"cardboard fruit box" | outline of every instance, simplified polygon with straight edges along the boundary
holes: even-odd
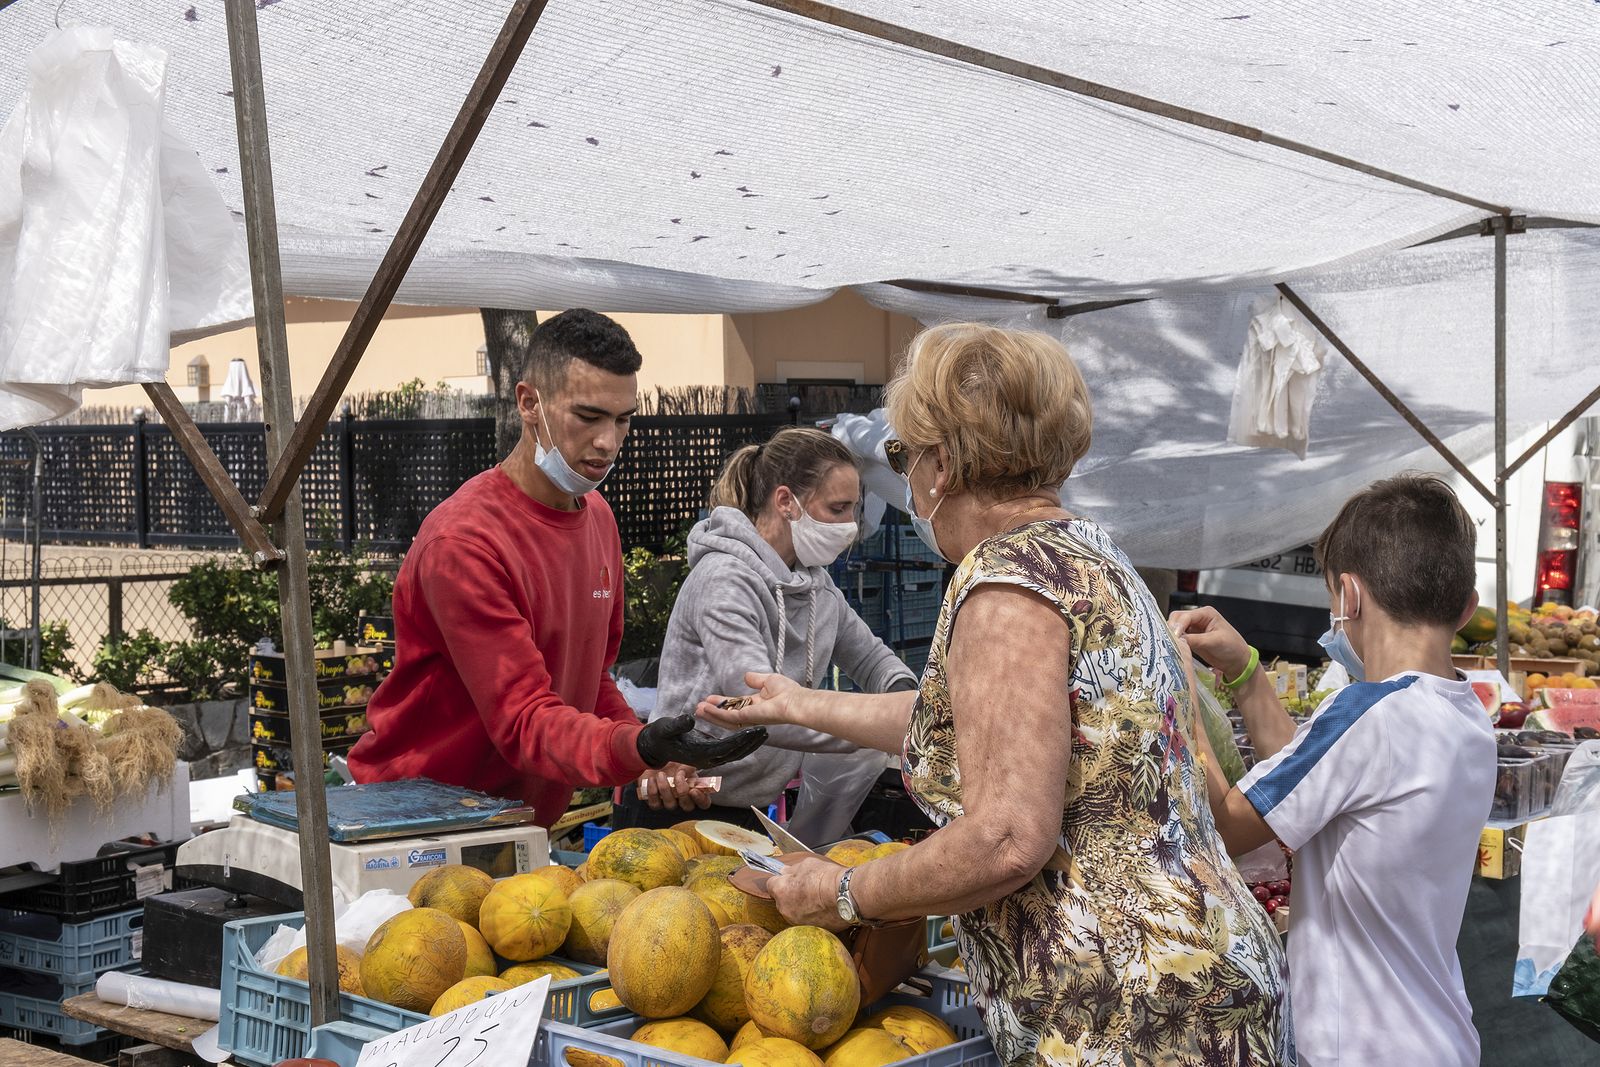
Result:
[[[393,651],[375,646],[368,647],[336,648],[314,652],[315,675],[319,682],[357,678],[382,677],[393,668]],[[253,682],[282,686],[287,684],[287,670],[284,654],[280,652],[253,652],[251,656],[250,677]]]
[[[317,683],[317,700],[319,712],[326,712],[345,707],[365,707],[376,688],[377,678],[339,679]],[[256,683],[250,685],[250,706],[255,711],[263,713],[289,714],[289,690],[284,686]]]

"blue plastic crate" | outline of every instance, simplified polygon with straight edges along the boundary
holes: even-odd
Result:
[[[931,987],[928,997],[896,990],[867,1009],[869,1013],[893,1005],[917,1006],[941,1018],[963,1039],[957,1044],[899,1061],[898,1067],[999,1067],[999,1058],[989,1040],[963,974],[930,968],[914,979]],[[708,1061],[662,1050],[627,1039],[644,1021],[631,1015],[587,1030],[556,1023],[542,1025],[531,1062],[534,1067],[569,1067],[564,1053],[571,1047],[620,1059],[624,1067],[703,1067]]]
[[[929,639],[935,632],[944,601],[944,593],[940,579],[936,575],[928,574],[911,577],[902,575],[897,605],[891,605],[891,613],[897,615],[898,631],[894,636],[901,641]]]
[[[102,973],[135,965],[139,962],[139,947],[144,919],[143,909],[139,908],[83,923],[65,923],[49,915],[12,911],[0,912],[0,967],[43,973],[77,981],[90,979]]]
[[[927,945],[930,956],[957,948],[952,920],[946,916],[930,916],[927,920]]]
[[[303,912],[230,922],[224,928],[222,972],[222,1015],[218,1042],[240,1063],[255,1067],[270,1067],[281,1060],[303,1056],[310,1038],[310,990],[306,982],[263,971],[255,962],[255,955],[280,925],[299,927],[304,921]],[[544,1017],[585,1027],[627,1014],[615,1001],[607,975],[588,965],[561,960],[584,975],[579,979],[551,983]],[[392,1033],[426,1020],[426,1016],[361,997],[340,993],[341,1018]]]
[[[597,843],[612,832],[611,828],[600,826],[591,822],[583,824],[583,836],[585,852],[592,851]]]
[[[62,1009],[64,1001],[94,991],[97,977],[93,976],[80,980],[63,980],[55,976],[5,969],[0,974],[0,1025],[51,1036],[66,1044],[83,1044],[99,1040],[106,1033],[100,1027],[67,1016]]]

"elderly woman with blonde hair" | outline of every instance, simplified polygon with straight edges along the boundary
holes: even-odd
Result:
[[[949,913],[990,1036],[1006,1064],[1293,1064],[1284,957],[1275,932],[1230,861],[1211,819],[1183,661],[1156,604],[1125,556],[1094,522],[1063,511],[1058,490],[1089,446],[1092,420],[1087,386],[1062,345],[1048,334],[951,323],[922,332],[888,391],[888,459],[908,484],[907,506],[922,537],[958,569],[949,587],[919,693],[870,695],[813,691],[774,674],[748,677],[757,699],[728,709],[711,696],[699,714],[727,726],[793,723],[902,755],[906,788],[940,829],[908,850],[849,870],[822,858],[798,862],[769,884],[788,920],[840,929],[855,923]]]

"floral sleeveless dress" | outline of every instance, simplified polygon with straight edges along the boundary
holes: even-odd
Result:
[[[1284,953],[1267,916],[1246,888],[1215,829],[1192,743],[1196,727],[1180,657],[1151,594],[1121,551],[1090,521],[1035,522],[983,542],[961,564],[947,593],[903,751],[905,783],[921,807],[939,827],[962,815],[962,786],[945,664],[954,619],[968,593],[985,582],[1028,588],[1055,605],[1071,628],[1071,691],[1062,695],[1061,715],[1074,717],[1072,755],[1056,859],[1023,889],[955,920],[958,944],[989,1032],[1003,1063],[1093,1067],[1293,1065],[1294,1057]]]

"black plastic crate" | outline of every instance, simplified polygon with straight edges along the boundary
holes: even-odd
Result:
[[[0,895],[0,908],[50,915],[69,923],[80,922],[136,907],[142,898],[133,867],[158,865],[170,869],[174,864],[179,842],[148,845],[139,842],[123,841],[104,846],[97,858],[62,863],[53,882]],[[145,896],[165,890],[165,885],[146,888]]]
[[[64,1043],[50,1035],[31,1031],[0,1027],[0,1037],[5,1037],[47,1051],[105,1065],[117,1065],[122,1050],[144,1044],[140,1039],[128,1036],[109,1030],[102,1030],[102,1036],[90,1042],[74,1044]]]
[[[905,791],[900,771],[886,770],[874,785],[855,816],[853,827],[859,834],[876,829],[897,840],[917,839],[933,831],[934,826]]]

